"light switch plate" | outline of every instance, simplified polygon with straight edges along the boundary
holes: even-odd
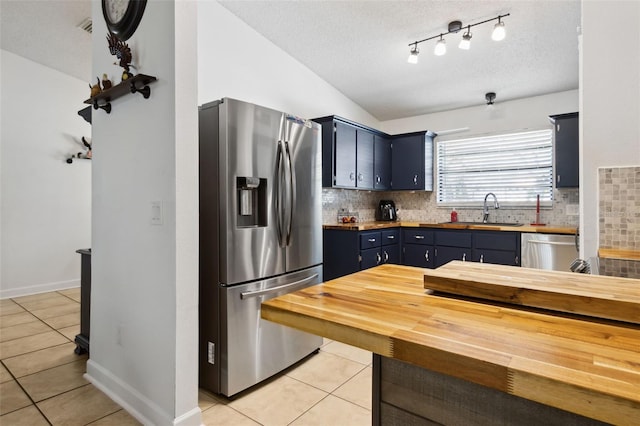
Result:
[[[151,224],[154,225],[162,225],[163,223],[163,205],[162,201],[152,201],[151,204]]]

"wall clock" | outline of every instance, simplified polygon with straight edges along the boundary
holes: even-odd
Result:
[[[102,7],[103,15],[109,31],[117,36],[120,40],[124,41],[130,38],[136,30],[142,18],[146,4],[146,0],[102,0]]]

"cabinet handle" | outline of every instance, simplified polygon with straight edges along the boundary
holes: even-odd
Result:
[[[369,238],[368,241],[369,242],[373,243],[377,241],[376,240],[375,238]]]
[[[381,264],[380,263],[382,259],[380,253],[376,253],[377,264]]]
[[[557,183],[560,183],[561,177],[558,173],[557,178]]]
[[[484,262],[483,257],[483,253],[480,257],[480,263],[483,263]]]
[[[358,175],[358,181],[362,181],[363,179],[363,175],[364,174],[360,173]]]
[[[381,177],[378,175],[376,175],[376,183],[380,183],[381,181]]]
[[[355,179],[355,173],[353,172],[351,172],[349,176],[349,179],[352,181],[356,180]]]
[[[413,182],[415,186],[416,185],[418,184],[418,176],[416,173],[413,178]]]
[[[425,254],[425,258],[428,263],[429,261],[429,250],[426,250]]]
[[[519,256],[516,255],[515,258],[515,264],[518,265],[519,265]]]
[[[462,260],[463,262],[466,261],[466,253],[463,253]]]
[[[392,240],[396,238],[394,237],[396,236],[390,235],[388,236],[387,237],[387,238]]]
[[[385,251],[383,251],[384,255],[384,261],[385,263],[388,262],[389,258],[389,254]]]
[[[415,235],[414,238],[418,240],[423,240],[425,237],[421,235]]]

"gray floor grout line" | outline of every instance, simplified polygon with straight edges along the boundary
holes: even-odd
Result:
[[[40,413],[50,426],[54,426],[52,424],[46,416],[38,406],[31,396],[13,374],[3,360],[0,360],[0,362],[7,371],[10,374],[14,381],[20,388],[31,402],[31,405],[35,407]],[[24,408],[29,408],[26,406],[3,414],[3,416],[10,413],[17,411]]]

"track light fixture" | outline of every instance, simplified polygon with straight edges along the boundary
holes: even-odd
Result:
[[[410,54],[408,58],[408,63],[415,64],[419,63],[418,62],[418,57],[419,51],[417,48],[417,44],[414,44],[413,48],[411,49]]]
[[[485,98],[487,102],[487,105],[493,105],[496,97],[496,93],[492,92],[489,92],[485,94]]]
[[[446,54],[446,42],[444,38],[446,35],[459,32],[463,27],[461,21],[456,20],[448,23],[448,32],[443,33],[420,40],[410,43],[409,46],[411,48],[408,62],[414,64],[418,64],[418,44],[438,38],[437,42],[434,49],[434,54],[440,56]],[[496,41],[504,40],[506,33],[505,26],[502,18],[509,16],[511,14],[505,14],[487,20],[472,24],[466,25],[466,31],[463,35],[458,47],[464,50],[469,50],[472,36],[470,29],[475,26],[490,22],[497,20],[498,22],[494,25],[494,29],[492,35],[492,39]]]

